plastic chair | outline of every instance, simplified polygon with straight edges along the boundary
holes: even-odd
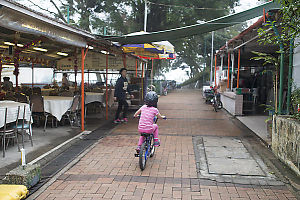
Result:
[[[46,131],[46,127],[49,115],[50,116],[51,116],[50,114],[45,112],[44,109],[44,100],[42,96],[40,95],[31,95],[30,98],[30,104],[32,107],[32,109],[31,111],[33,116],[36,116],[38,120],[39,121],[42,116],[45,117],[44,132]],[[54,116],[52,119],[52,128],[53,126],[53,120]],[[33,104],[35,106],[32,106]]]
[[[8,108],[5,108],[4,125],[4,127],[0,129],[0,135],[2,139],[2,143],[3,157],[5,157],[6,143],[6,139],[17,139],[18,151],[20,151],[20,149],[17,137],[17,132],[16,128],[13,127],[8,125],[7,122],[8,112]],[[15,118],[15,124],[17,127],[18,121],[18,119],[20,110],[20,106],[19,105],[17,111],[12,112],[12,118]],[[8,147],[8,142],[7,145]]]
[[[80,97],[81,96],[78,95],[74,96],[71,107],[68,110],[64,116],[66,116],[69,121],[69,122],[71,126],[72,127],[73,127],[75,123],[78,126],[80,126],[78,116],[79,113],[78,112],[80,104]]]
[[[18,123],[14,128],[16,128],[18,136],[19,135],[21,135],[22,139],[22,145],[24,149],[24,134],[26,134],[28,129],[28,135],[31,142],[31,146],[33,146],[32,135],[31,119],[32,115],[32,108],[33,104],[32,103],[30,110],[30,112],[29,121],[26,120],[26,105],[24,105],[23,113],[23,117],[20,123],[20,119]]]

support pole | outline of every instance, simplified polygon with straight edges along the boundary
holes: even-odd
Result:
[[[220,70],[222,73],[224,62],[224,56],[225,55],[221,54],[221,63]]]
[[[2,58],[0,54],[0,89],[2,85],[2,67],[3,69],[2,64]]]
[[[152,63],[151,76],[151,85],[153,85],[153,75],[154,63],[153,64],[154,60],[155,59],[152,59]]]
[[[136,59],[136,76],[137,78],[137,74],[138,64],[138,59]]]
[[[88,51],[88,48],[86,48],[86,51],[83,47],[81,50],[81,76],[82,74],[81,81],[81,131],[82,131],[86,130],[84,128],[84,122],[85,118],[84,120],[85,114],[84,116],[85,111],[85,107],[84,92],[84,63],[86,55]]]
[[[277,28],[274,23],[271,20],[267,19],[272,22],[272,27],[279,43],[280,51],[280,76],[279,97],[278,114],[282,114],[283,95],[283,90],[284,72],[284,46],[282,41],[280,37],[280,33],[278,32]]]
[[[232,65],[231,80],[231,91],[233,91],[233,87],[234,73],[234,52],[232,52],[231,54],[231,58],[232,62],[231,60]]]
[[[292,78],[293,62],[293,49],[294,39],[291,39],[290,43],[289,58],[289,63],[288,80],[288,84],[287,101],[287,114],[290,114],[291,97]]]
[[[237,88],[239,88],[239,83],[240,69],[240,58],[241,50],[239,47],[238,56],[238,68],[237,81]]]
[[[215,78],[214,82],[215,84],[215,88],[217,85],[217,77],[216,76],[217,72],[216,74],[217,62],[217,55],[215,55],[215,76],[214,74]]]
[[[34,62],[32,60],[32,89],[34,86]]]
[[[141,81],[142,85],[141,83],[142,87],[142,101],[144,98],[144,80],[143,82],[144,76],[144,61],[142,64],[142,70]]]
[[[228,89],[230,85],[229,84],[230,68],[230,52],[228,52],[228,72],[227,83],[227,87]]]
[[[87,73],[88,73],[88,81],[87,86],[89,87],[90,76],[89,69]]]
[[[214,31],[212,31],[211,46],[211,63],[210,78],[210,86],[212,84],[213,70],[213,53],[214,49],[213,51],[214,41]]]
[[[108,120],[108,54],[106,54],[106,120]]]
[[[145,4],[144,17],[144,32],[147,32],[147,16],[148,12],[147,5],[147,0],[145,0]]]

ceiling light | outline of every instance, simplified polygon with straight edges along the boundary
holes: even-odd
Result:
[[[15,44],[10,42],[4,42],[4,44],[11,46],[15,46]],[[17,44],[18,47],[24,47],[24,45],[22,44]]]
[[[4,68],[14,68],[14,65],[11,65],[5,64],[1,66]]]
[[[109,52],[102,50],[101,49],[101,53],[105,54],[109,54]]]
[[[95,48],[92,46],[88,46],[88,50],[89,48],[91,50]]]
[[[44,55],[50,57],[55,58],[61,58],[59,55],[55,54],[46,54]]]
[[[57,52],[57,55],[66,56],[68,56],[68,54],[63,52]]]
[[[38,51],[47,52],[48,50],[43,48],[35,47],[33,49]]]
[[[4,42],[4,44],[9,45],[16,45],[14,43],[8,42]]]
[[[0,48],[5,48],[6,49],[10,47],[8,46],[0,45]]]

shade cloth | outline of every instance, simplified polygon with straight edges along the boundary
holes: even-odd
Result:
[[[211,20],[207,22],[192,25],[168,30],[161,31],[148,33],[142,33],[138,35],[129,35],[110,37],[106,37],[105,39],[121,43],[122,44],[136,44],[147,43],[165,40],[171,40],[197,35],[208,33],[217,30],[241,23],[253,18],[263,15],[263,7],[267,11],[272,9],[279,8],[281,6],[273,2],[268,2],[260,5],[256,7],[240,12],[232,14],[226,16]]]

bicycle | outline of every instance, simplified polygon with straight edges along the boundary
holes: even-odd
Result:
[[[139,157],[139,163],[140,169],[143,171],[145,169],[146,165],[146,163],[149,158],[154,156],[156,147],[154,145],[154,137],[153,133],[141,133],[141,136],[144,136],[145,139],[142,145],[141,146],[139,153],[137,153],[136,152],[135,157]],[[154,119],[154,123],[156,124],[158,120],[158,119],[156,116]],[[165,117],[164,119],[166,119]]]
[[[220,99],[220,94],[218,93],[214,93],[214,95],[212,99],[211,100],[215,113],[216,111],[217,113],[218,109],[222,109],[223,107],[223,105]]]

